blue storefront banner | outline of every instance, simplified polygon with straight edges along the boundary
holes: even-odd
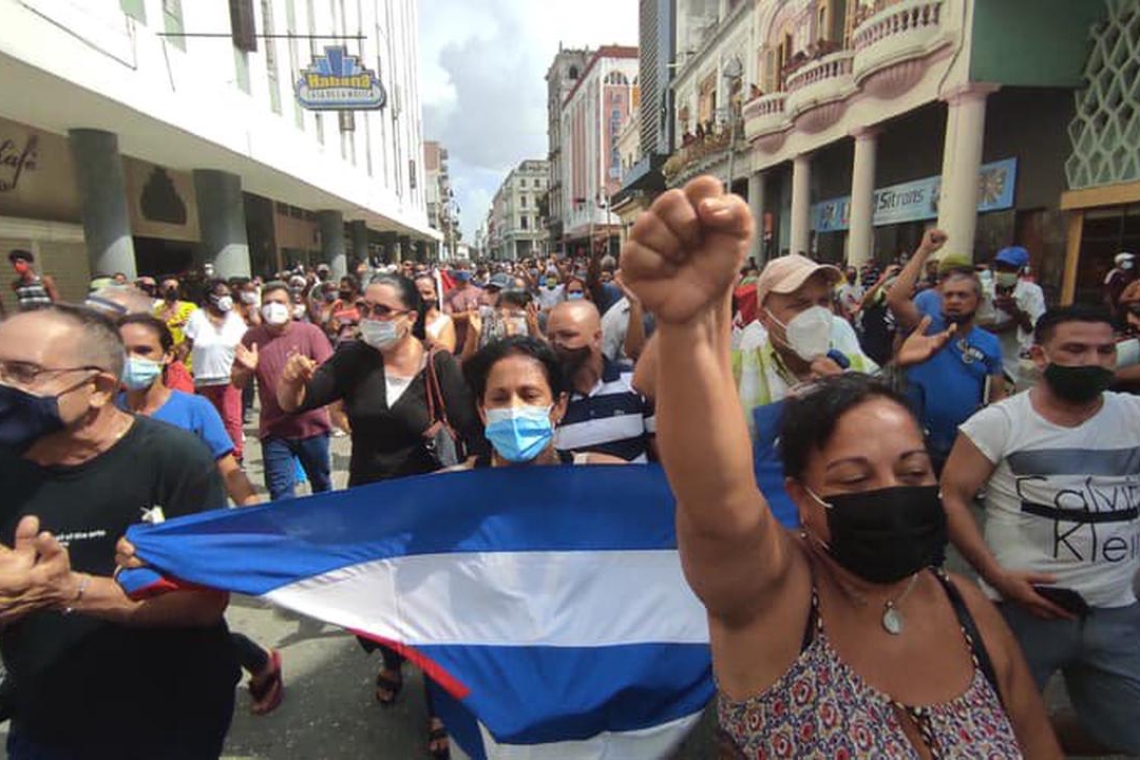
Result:
[[[873,203],[873,226],[881,226],[937,218],[942,177],[938,175],[910,182],[889,186],[875,191]],[[978,178],[978,213],[1005,209],[1013,207],[1016,178],[1017,158],[1011,158],[981,166]],[[850,211],[850,196],[828,200],[814,204],[811,209],[812,230],[819,233],[848,230]]]

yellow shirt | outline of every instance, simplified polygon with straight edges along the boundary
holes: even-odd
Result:
[[[160,303],[154,308],[154,316],[163,321],[171,331],[175,347],[179,346],[185,341],[184,328],[190,316],[198,308],[194,303],[178,301],[170,309],[165,301]],[[188,354],[184,362],[188,370],[191,369],[191,359]]]

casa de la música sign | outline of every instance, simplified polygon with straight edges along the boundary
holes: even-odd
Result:
[[[324,55],[315,56],[309,68],[303,70],[295,86],[296,98],[304,108],[312,110],[374,110],[383,108],[386,103],[386,92],[375,73],[361,65],[358,58],[349,54],[344,46],[325,47]]]

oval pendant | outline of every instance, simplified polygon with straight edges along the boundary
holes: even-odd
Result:
[[[903,629],[903,618],[897,613],[893,607],[888,607],[883,614],[881,621],[883,627],[890,635],[899,635]]]

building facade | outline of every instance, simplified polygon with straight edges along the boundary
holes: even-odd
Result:
[[[448,152],[438,141],[424,141],[424,152],[425,201],[429,225],[443,236],[439,245],[436,258],[442,261],[447,261],[455,258],[460,235],[459,218],[459,207],[455,201],[449,173]]]
[[[578,81],[564,101],[561,118],[561,210],[565,251],[577,253],[599,250],[618,251],[620,225],[610,206],[610,200],[621,188],[622,172],[619,136],[639,104],[639,61],[637,47],[605,46],[594,53]]]
[[[548,251],[549,235],[546,226],[543,204],[548,195],[550,179],[549,163],[544,160],[525,160],[510,172],[494,196],[489,227],[491,231],[491,257],[498,260],[517,261],[531,257],[544,256]]]
[[[210,263],[221,276],[269,274],[296,263],[326,261],[340,272],[355,258],[423,255],[427,243],[440,237],[427,223],[418,85],[416,0],[319,3],[304,0],[0,0],[0,146],[21,157],[16,171],[4,156],[0,179],[0,248],[27,247],[40,254],[44,269],[62,277],[65,297],[77,298],[90,277],[114,273],[160,275]],[[380,110],[315,111],[304,109],[294,96],[294,85],[318,57],[334,72],[375,71],[385,96]]]
[[[1110,6],[1099,1],[1005,0],[1001,3],[940,0],[678,0],[673,153],[664,168],[670,184],[678,185],[701,173],[717,173],[748,199],[760,227],[754,254],[759,258],[799,251],[833,262],[892,258],[916,245],[925,227],[936,223],[951,236],[946,251],[988,260],[1000,248],[1017,242],[1031,250],[1033,270],[1052,299],[1063,292],[1066,222],[1060,203],[1067,186],[1065,162],[1071,151],[1068,132],[1088,53],[1089,29],[1106,18]],[[1136,7],[1135,0],[1114,0],[1110,7]]]
[[[562,121],[562,111],[564,103],[588,64],[591,53],[588,49],[563,49],[561,46],[546,75],[548,102],[548,163],[550,168],[547,225],[549,239],[559,245],[560,251],[564,232],[564,215],[565,201],[563,184]]]

